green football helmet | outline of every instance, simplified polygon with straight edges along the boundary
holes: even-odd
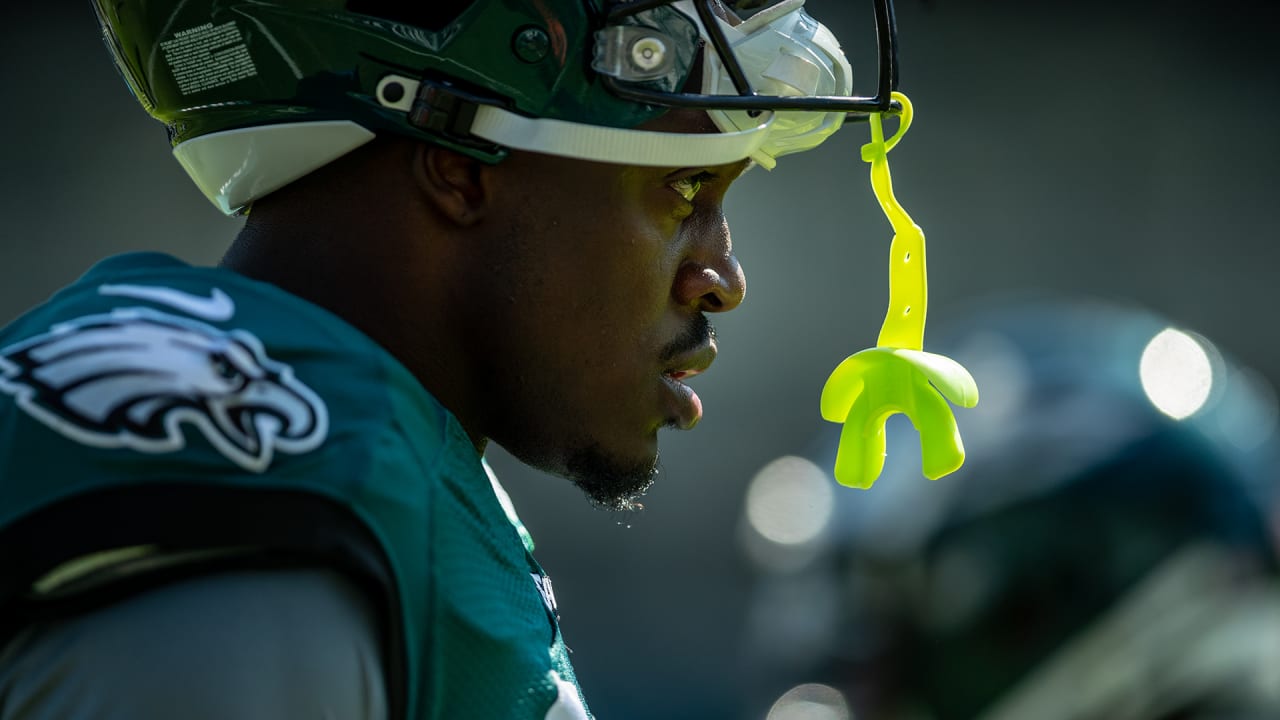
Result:
[[[889,94],[896,88],[895,32],[891,0],[874,0],[880,65],[875,95],[853,96],[850,66],[833,34],[803,11],[803,0],[630,0],[477,0],[436,24],[418,20],[433,13],[429,0],[371,3],[398,11],[373,10],[362,0],[94,0],[107,43],[124,78],[147,112],[167,125],[175,156],[210,200],[229,215],[386,132],[429,141],[489,162],[498,162],[513,148],[596,161],[655,166],[713,165],[749,158],[769,168],[778,156],[816,147],[848,118],[896,111]],[[722,132],[694,136],[634,129],[674,107],[705,109]]]

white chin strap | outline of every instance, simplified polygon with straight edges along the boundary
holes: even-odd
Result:
[[[597,126],[547,118],[530,118],[494,106],[480,105],[469,131],[472,135],[507,148],[605,163],[672,168],[724,165],[752,157],[766,140],[773,118],[772,113],[765,113],[732,131],[717,133],[672,133]],[[379,81],[378,96],[384,106],[408,112],[420,86],[418,81],[408,77],[390,75]],[[393,103],[385,100],[382,87],[390,82],[404,86],[403,98]]]
[[[751,126],[720,133],[671,133],[595,126],[545,118],[539,119],[525,117],[491,106],[483,106],[478,109],[471,131],[473,135],[510,148],[600,162],[642,166],[671,167],[712,166],[729,164],[750,157],[765,140],[772,118],[762,116]]]

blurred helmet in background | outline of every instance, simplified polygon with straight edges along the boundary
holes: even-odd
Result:
[[[983,391],[982,404],[957,418],[969,452],[965,468],[936,483],[920,478],[917,438],[906,422],[891,423],[885,476],[869,492],[833,491],[830,520],[806,547],[768,541],[747,516],[743,536],[762,571],[751,614],[751,649],[760,669],[841,690],[856,718],[1190,720],[1280,718],[1280,590],[1273,523],[1276,494],[1276,398],[1264,378],[1233,363],[1206,339],[1144,311],[1101,302],[1005,297],[968,316],[960,329],[936,333],[934,347],[969,367]],[[837,441],[838,428],[822,435],[811,457],[828,458]]]

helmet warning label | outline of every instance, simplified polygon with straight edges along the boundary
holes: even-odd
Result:
[[[233,21],[218,25],[208,23],[177,32],[171,39],[162,42],[160,46],[180,92],[187,95],[216,88],[240,80],[256,76],[257,70],[239,29]]]

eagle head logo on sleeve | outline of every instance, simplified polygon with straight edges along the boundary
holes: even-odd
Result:
[[[327,435],[328,417],[323,400],[295,378],[291,367],[268,358],[259,339],[243,330],[222,331],[207,324],[143,308],[122,308],[56,325],[48,332],[0,349],[0,392],[14,396],[19,407],[36,420],[72,440],[95,447],[131,449],[148,453],[171,453],[185,447],[184,426],[198,430],[222,455],[250,472],[262,472],[270,465],[275,450],[296,455],[317,448]]]

